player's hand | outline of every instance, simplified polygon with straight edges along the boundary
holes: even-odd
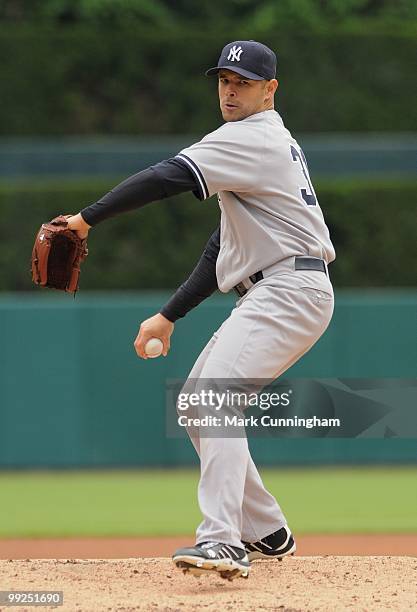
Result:
[[[67,217],[68,228],[76,232],[79,238],[83,239],[87,238],[89,230],[90,230],[91,226],[86,223],[82,217],[80,213],[74,215],[65,215],[66,219]]]
[[[158,313],[152,317],[142,322],[139,329],[139,332],[134,343],[135,350],[138,356],[144,359],[149,359],[145,352],[145,348],[147,341],[151,338],[159,338],[163,344],[162,356],[167,356],[170,346],[170,338],[174,330],[174,323],[165,318],[162,314]]]

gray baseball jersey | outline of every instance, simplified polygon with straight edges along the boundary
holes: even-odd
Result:
[[[226,293],[237,284],[254,273],[291,256],[306,255],[323,259],[328,263],[335,259],[335,253],[326,224],[309,176],[306,160],[300,146],[285,127],[279,114],[274,110],[267,110],[235,122],[228,122],[204,137],[201,141],[181,151],[177,157],[187,164],[195,176],[200,187],[199,194],[200,199],[205,199],[217,193],[221,213],[221,245],[216,268],[219,289]]]

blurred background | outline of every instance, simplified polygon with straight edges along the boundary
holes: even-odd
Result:
[[[307,155],[311,175],[338,255],[330,270],[335,289],[336,309],[331,326],[313,350],[289,371],[288,377],[414,379],[417,373],[417,214],[417,86],[415,64],[417,49],[417,0],[199,0],[0,0],[0,311],[0,330],[3,353],[0,377],[0,479],[3,498],[0,526],[2,536],[92,533],[99,523],[98,534],[133,533],[191,533],[195,523],[181,519],[185,502],[196,521],[196,456],[189,441],[165,438],[165,392],[167,379],[185,377],[203,346],[234,305],[233,295],[215,295],[177,324],[167,359],[139,361],[132,346],[141,321],[155,313],[191,270],[220,217],[215,197],[202,204],[188,193],[109,220],[89,233],[90,254],[81,273],[80,291],[75,299],[33,286],[28,263],[39,224],[61,213],[76,213],[129,175],[170,156],[221,124],[215,80],[204,77],[205,68],[215,65],[222,46],[233,39],[256,39],[277,51],[279,88],[275,106]],[[385,439],[257,439],[251,444],[256,463],[267,467],[272,490],[295,515],[296,527],[302,531],[417,531],[417,442],[387,432]],[[110,488],[89,497],[90,522],[85,505],[75,525],[63,511],[93,491],[96,476]],[[145,516],[111,520],[101,514],[110,497],[118,502],[113,519],[125,508],[142,508]],[[298,512],[307,488],[317,510],[315,519]],[[104,468],[141,470],[127,475],[103,481]],[[56,478],[26,470],[65,470]],[[171,502],[172,521],[163,521],[167,496]],[[375,523],[376,507],[391,504],[381,518]],[[86,486],[86,469],[101,469]],[[190,468],[185,479],[172,468]],[[144,468],[164,468],[145,477]],[[363,505],[348,506],[360,496]],[[330,473],[334,489],[329,493]]]

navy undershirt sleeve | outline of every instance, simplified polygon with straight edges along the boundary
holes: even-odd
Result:
[[[159,312],[165,317],[172,322],[185,316],[189,311],[197,306],[204,300],[210,296],[218,288],[216,272],[216,263],[220,248],[220,227],[218,227],[209,240],[198,263],[187,280],[181,285],[170,299]]]
[[[119,214],[142,207],[148,203],[166,198],[183,192],[192,191],[198,198],[200,188],[194,176],[187,166],[177,158],[172,158],[161,162],[130,177],[115,187],[95,203],[81,210],[81,214],[86,223],[93,226],[104,220]]]
[[[82,217],[90,226],[94,226],[100,222],[119,214],[142,207],[148,203],[191,190],[197,198],[204,199],[201,188],[194,175],[184,163],[176,157],[161,162],[128,178],[114,188],[95,203],[81,210]],[[209,240],[199,261],[190,276],[177,290],[160,312],[168,319],[173,322],[182,317],[208,297],[218,288],[216,273],[216,262],[220,247],[220,228],[217,228]]]

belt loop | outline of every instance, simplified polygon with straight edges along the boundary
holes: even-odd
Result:
[[[243,297],[247,292],[247,289],[243,283],[244,282],[241,282],[234,286],[235,293],[236,292],[239,297]]]
[[[249,278],[253,284],[255,284],[264,278],[262,271],[259,271],[257,272],[249,277]]]

